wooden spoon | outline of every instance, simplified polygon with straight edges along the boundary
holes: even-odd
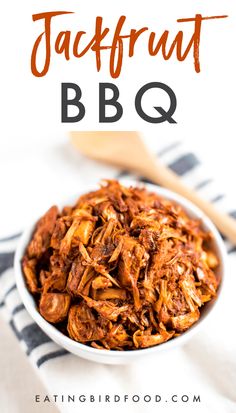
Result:
[[[228,215],[221,212],[213,205],[200,197],[195,191],[185,186],[177,175],[164,165],[150,153],[141,139],[137,132],[116,131],[86,132],[76,132],[70,132],[70,139],[73,145],[83,154],[91,158],[120,167],[120,168],[134,172],[147,178],[154,182],[174,191],[188,199],[200,208],[213,221],[220,231],[224,235],[236,245],[236,220]]]

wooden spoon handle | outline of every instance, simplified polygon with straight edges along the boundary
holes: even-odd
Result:
[[[143,166],[143,175],[150,179],[155,183],[159,184],[183,196],[199,207],[214,223],[218,228],[222,234],[223,234],[232,242],[236,245],[236,220],[228,215],[219,211],[214,205],[203,199],[193,190],[184,185],[181,181],[176,174],[159,162],[154,159],[147,165]]]
[[[151,155],[140,138],[138,132],[115,131],[97,132],[88,131],[86,132],[71,132],[70,135],[73,145],[82,153],[94,159],[114,165],[126,170],[131,171],[148,178],[154,182],[178,193],[191,201],[195,204],[208,215],[222,233],[236,245],[236,220],[226,214],[219,211],[215,206],[204,200],[194,191],[184,185],[176,174],[162,164]]]

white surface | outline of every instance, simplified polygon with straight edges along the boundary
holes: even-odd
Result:
[[[0,369],[1,373],[0,396],[0,407],[1,413],[58,413],[58,409],[54,404],[46,405],[40,405],[35,403],[34,400],[35,394],[45,394],[47,391],[38,376],[33,369],[26,356],[20,347],[18,341],[14,336],[10,328],[0,316],[0,329],[1,333],[0,348]]]
[[[157,358],[138,363],[130,368],[96,365],[72,356],[66,356],[41,366],[40,372],[49,392],[53,394],[102,393],[161,393],[164,398],[166,394],[200,393],[203,400],[201,407],[201,413],[234,413],[236,407],[235,390],[236,377],[235,352],[234,315],[232,309],[236,287],[234,274],[235,270],[235,263],[232,256],[229,273],[226,279],[224,294],[224,306],[220,305],[216,309],[213,319],[192,341],[181,349],[174,350]],[[112,176],[111,168],[99,167],[91,161],[86,161],[64,144],[62,151],[58,151],[58,144],[51,140],[48,144],[48,148],[45,153],[41,145],[30,145],[20,148],[23,155],[27,147],[31,148],[32,157],[25,156],[21,167],[15,175],[16,182],[12,181],[13,189],[24,191],[24,195],[19,196],[14,204],[8,204],[5,215],[9,217],[7,224],[29,221],[56,199],[69,196],[85,182],[91,183],[105,176]],[[169,405],[168,413],[183,411],[192,412],[193,406],[180,404],[175,406]],[[119,405],[116,410],[122,407],[122,411],[130,413],[134,409],[143,411],[145,406]],[[78,404],[70,405],[64,403],[59,407],[67,413],[79,408]],[[15,393],[14,399],[21,398],[21,389],[16,388],[14,378],[11,383]],[[39,167],[27,174],[29,162],[33,165],[38,162]],[[27,176],[28,187],[20,185],[22,174]],[[104,404],[96,405],[97,413],[110,407]],[[83,412],[90,412],[92,407],[88,404],[83,404]],[[11,156],[8,151],[8,161],[5,165],[11,164]],[[14,197],[14,190],[10,189],[9,196]],[[8,388],[7,397],[11,397],[12,391]],[[155,406],[149,405],[149,411],[154,410]],[[44,173],[43,186],[40,182]],[[33,192],[35,183],[38,189]],[[6,218],[3,223],[7,229]],[[48,168],[45,174],[44,164]],[[18,413],[24,413],[23,407]],[[6,339],[6,348],[9,345]],[[233,209],[235,204],[231,204]]]
[[[235,352],[234,316],[232,308],[236,286],[234,274],[235,270],[235,262],[231,256],[228,276],[226,278],[223,301],[215,310],[213,318],[194,339],[182,348],[177,349],[150,360],[141,361],[130,367],[111,366],[97,365],[70,355],[45,363],[40,370],[41,376],[50,394],[80,394],[129,393],[159,393],[164,397],[173,394],[200,394],[203,402],[199,408],[200,413],[234,413],[236,407],[235,390],[236,377]],[[82,160],[82,163],[77,163],[81,158],[72,152],[65,146],[65,154],[71,153],[68,159],[63,157],[57,165],[54,157],[55,151],[51,151],[50,158],[46,160],[50,165],[50,175],[59,174],[63,164],[63,176],[68,184],[74,186],[86,181],[91,183],[103,176],[112,176],[112,171],[108,168],[99,168],[90,161]],[[32,207],[36,204],[41,210],[43,204],[49,199],[42,194],[47,193],[51,196],[50,192],[51,180],[46,178],[44,186],[40,186],[41,193],[36,193],[32,198],[29,190],[26,198]],[[80,406],[83,412],[90,412],[92,407],[88,404],[81,405],[77,403],[73,405],[64,403],[59,406],[65,412],[77,411]],[[129,405],[111,406],[114,411],[122,409],[124,413],[143,411],[145,405]],[[180,404],[173,406],[169,404],[167,413],[182,411],[192,412],[194,405]],[[25,219],[29,218],[29,213],[25,214],[24,208],[25,200],[19,199],[18,204],[22,203],[22,208],[17,208]],[[96,404],[96,411],[99,413],[112,408],[104,404]],[[53,195],[55,199],[61,198],[62,188],[59,193]],[[148,405],[149,411],[155,411],[156,405]],[[63,190],[67,196],[68,187],[64,185]],[[74,177],[73,185],[67,177]],[[30,214],[36,214],[36,207]],[[24,166],[27,170],[27,161]],[[16,398],[20,397],[16,392]]]
[[[79,191],[81,184],[94,182],[94,176],[98,182],[102,178],[112,176],[110,168],[100,164],[96,174],[96,163],[86,159],[72,149],[68,141],[67,134],[57,129],[53,132],[38,134],[32,142],[31,136],[23,137],[23,131],[19,131],[19,140],[16,134],[14,139],[0,139],[0,162],[1,198],[6,201],[0,203],[0,237],[21,231],[36,217],[62,196],[69,197]],[[236,150],[235,141],[223,136],[214,149],[211,139],[196,143],[194,135],[187,137],[183,137],[190,150],[200,156],[208,167],[210,173],[217,181],[222,190],[230,194],[232,206],[236,204],[235,177],[236,171],[235,154]],[[143,135],[150,149],[154,151],[161,141],[164,146],[174,139],[181,140],[183,135],[176,133],[173,138],[172,134],[162,136],[155,132],[147,131]]]

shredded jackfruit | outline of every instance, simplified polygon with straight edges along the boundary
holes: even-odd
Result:
[[[143,348],[158,345],[177,336],[192,326],[201,316],[202,307],[216,296],[219,282],[216,272],[219,262],[212,248],[211,234],[204,231],[200,221],[190,218],[179,205],[148,191],[144,188],[134,187],[127,188],[114,180],[103,182],[101,188],[80,197],[74,206],[66,207],[60,212],[56,206],[52,207],[38,222],[22,261],[22,266],[27,286],[37,302],[40,314],[49,322],[55,324],[57,328],[72,339],[99,349],[125,350]]]

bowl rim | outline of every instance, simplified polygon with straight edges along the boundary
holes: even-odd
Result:
[[[216,298],[211,305],[207,313],[200,317],[198,321],[188,330],[172,340],[167,341],[161,344],[147,348],[130,350],[119,350],[97,349],[81,343],[74,340],[60,332],[55,326],[44,319],[36,308],[34,298],[28,290],[26,286],[21,264],[21,260],[34,228],[35,224],[39,218],[34,219],[33,223],[27,226],[20,238],[16,250],[14,260],[14,270],[17,288],[20,296],[26,309],[32,318],[47,335],[54,341],[75,354],[79,352],[96,356],[104,356],[109,359],[114,357],[118,359],[125,358],[130,359],[158,352],[182,345],[198,331],[202,327],[203,323],[212,313],[213,309],[222,297],[222,289],[224,282],[227,265],[226,264],[227,252],[222,238],[215,226],[209,218],[198,207],[188,200],[175,192],[151,183],[144,183],[139,181],[124,178],[126,179],[119,179],[119,182],[124,185],[145,187],[147,190],[152,191],[163,197],[173,201],[181,205],[186,211],[189,214],[196,218],[201,219],[203,226],[212,233],[214,242],[221,265],[221,279]],[[60,208],[64,205],[75,202],[81,195],[89,191],[96,190],[99,184],[84,184],[80,189],[76,195],[62,201],[58,200],[57,204]]]

